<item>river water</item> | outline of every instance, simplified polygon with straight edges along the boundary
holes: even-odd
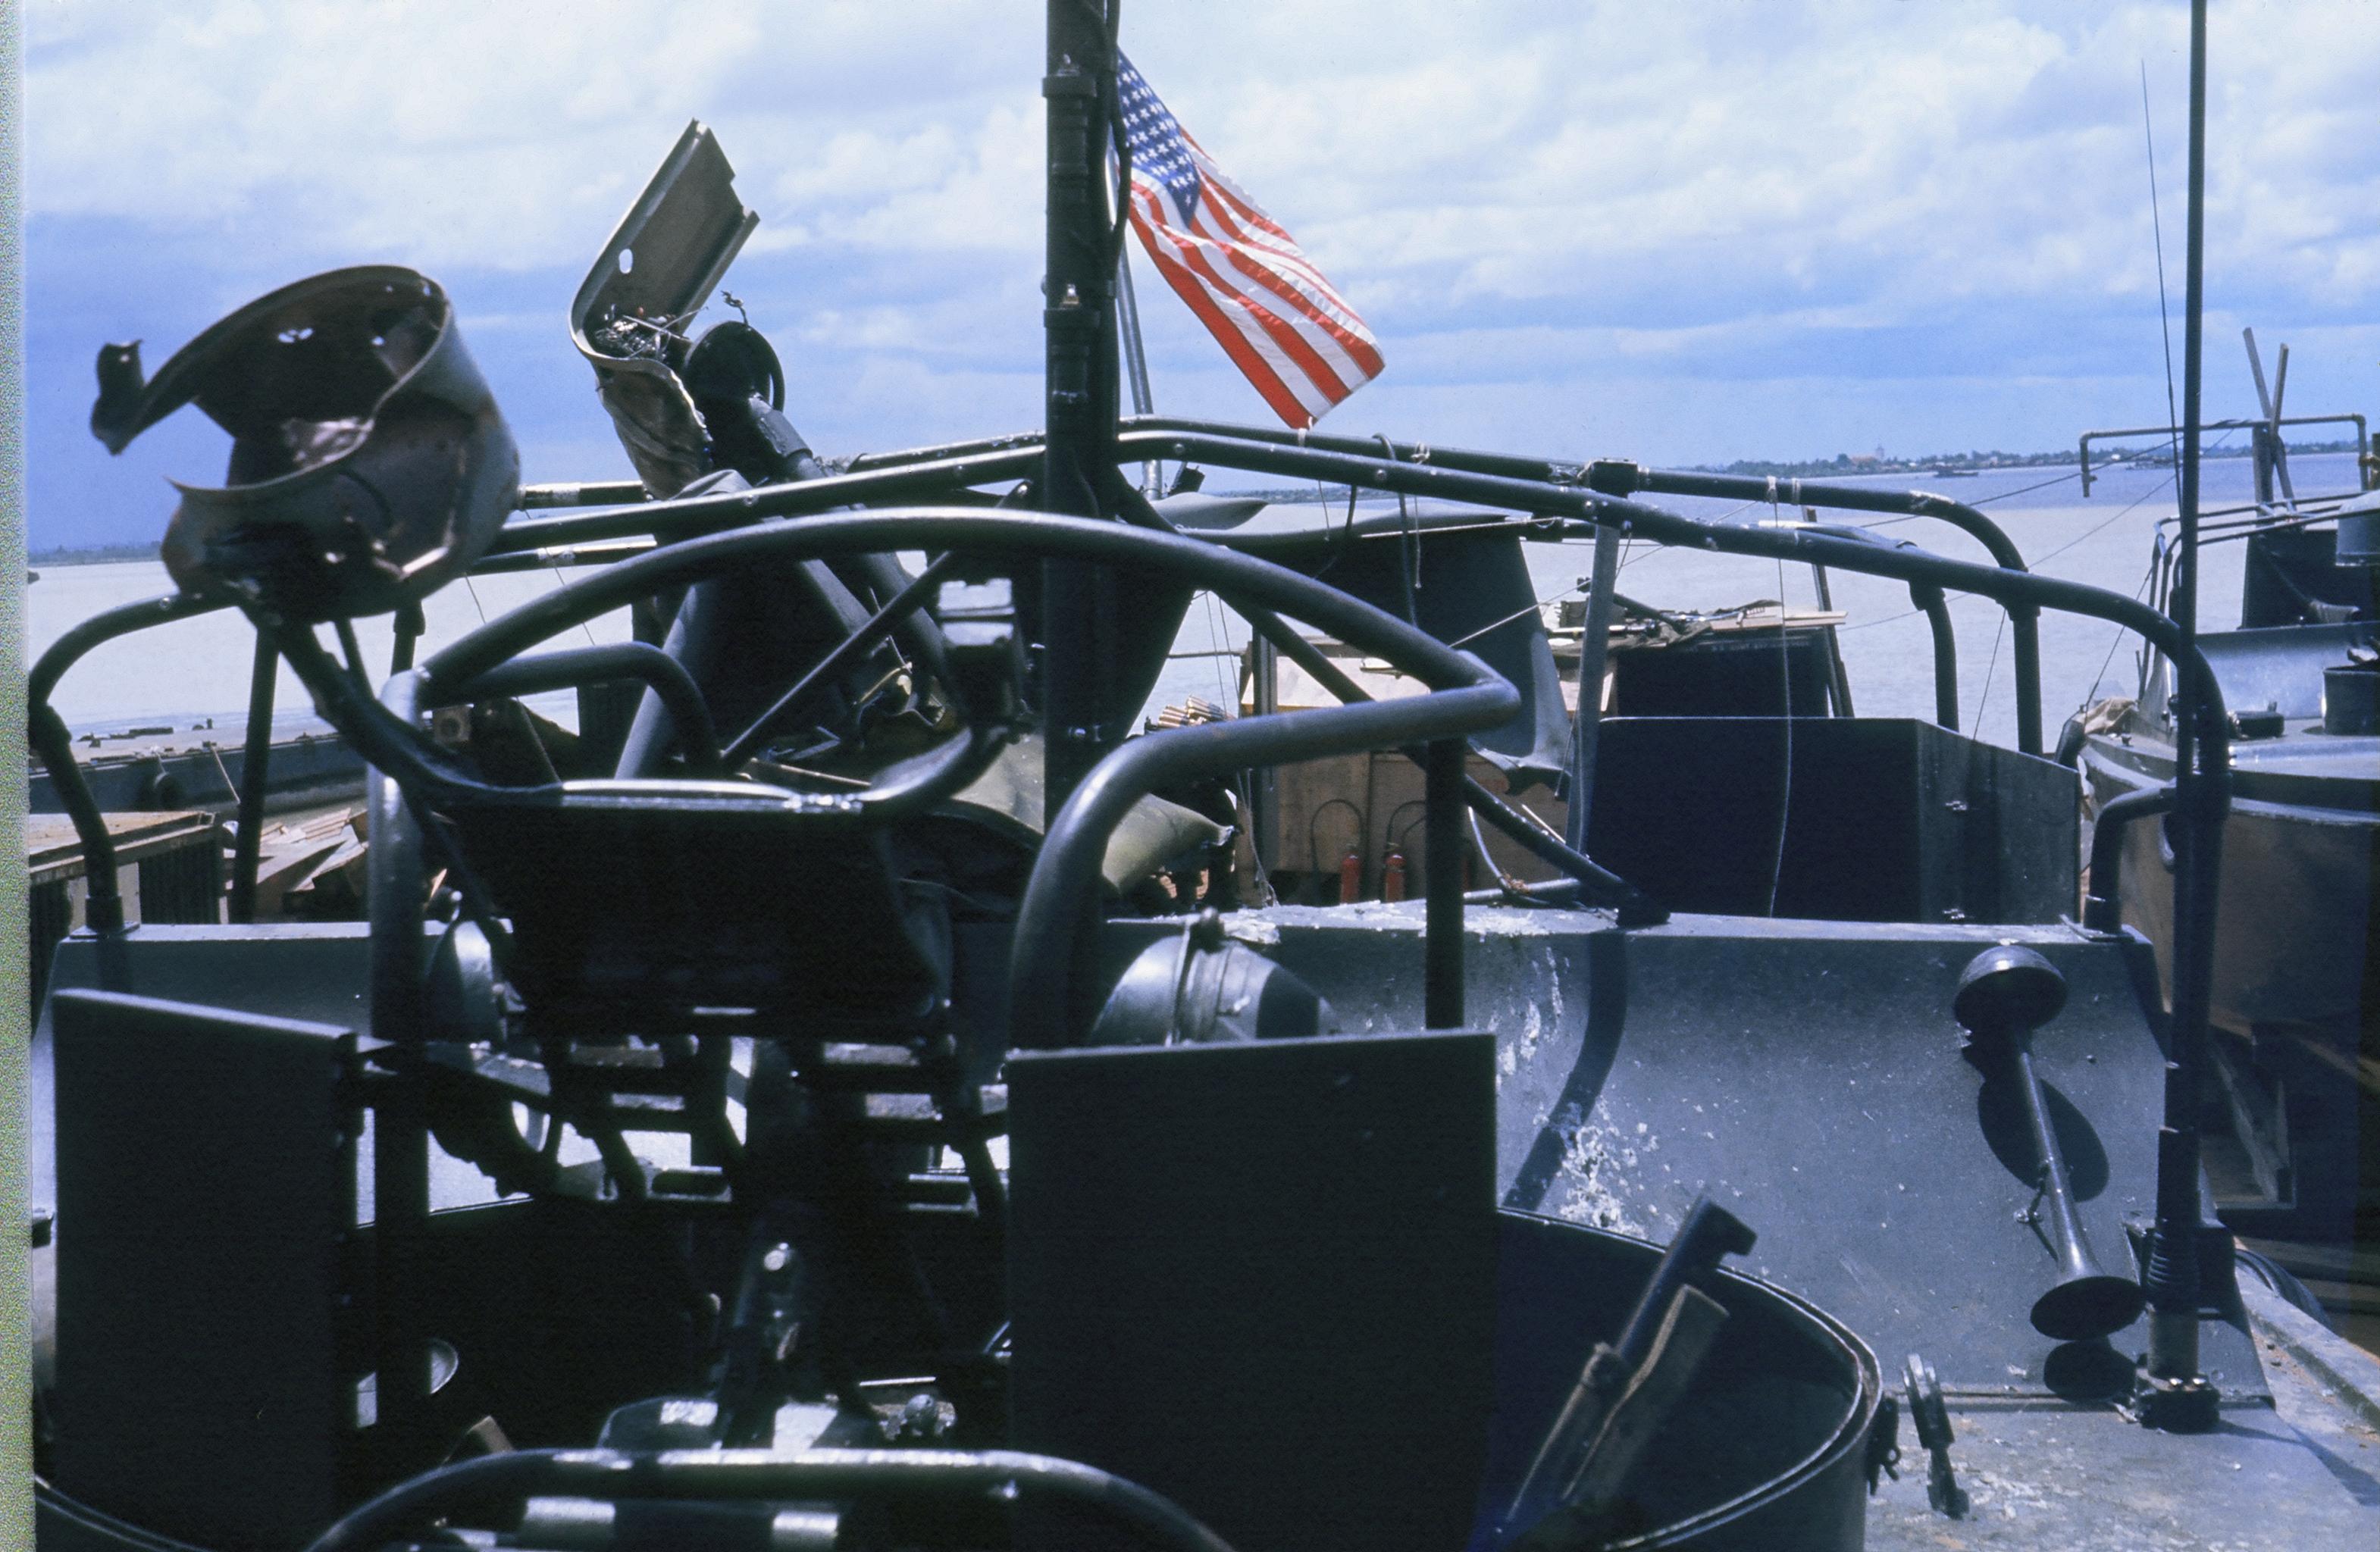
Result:
[[[2175,506],[2170,469],[2121,467],[2098,477],[2087,501],[2071,468],[1990,470],[1969,479],[1883,475],[1852,483],[1932,489],[1983,509],[2006,529],[2035,571],[2136,595],[2144,584],[2154,525]],[[168,725],[186,731],[213,719],[220,737],[234,738],[246,698],[253,638],[241,617],[225,612],[120,639],[91,653],[61,684],[55,703],[77,733]],[[1934,701],[1931,635],[1899,582],[1832,573],[1833,603],[1850,616],[1840,637],[1855,704],[1862,715],[1931,718]],[[1791,606],[1815,606],[1809,570],[1746,558],[1634,544],[1624,553],[1621,591],[1658,608],[1716,608],[1780,596]],[[2132,693],[2138,643],[2104,622],[2051,612],[2041,619],[2045,718],[2051,739],[2065,714],[2101,693]],[[29,649],[35,656],[67,628],[103,609],[171,590],[158,562],[46,566],[28,590]],[[2014,697],[2003,614],[1988,600],[1953,595],[1962,727],[2013,746]],[[1195,604],[1149,709],[1196,694],[1228,707],[1236,697],[1234,664],[1208,653],[1245,644],[1245,626],[1202,600]],[[452,584],[425,603],[431,648],[559,584],[560,574],[516,573]],[[2237,624],[2243,548],[2236,543],[2208,546],[2203,567],[2201,628],[2220,630]],[[1531,571],[1542,599],[1570,592],[1591,567],[1591,543],[1528,546]],[[1883,519],[1881,531],[1957,557],[1985,561],[1982,548],[1945,524],[1922,519]],[[2353,458],[2344,454],[2297,456],[2290,465],[2297,489],[2305,495],[2353,489]],[[2203,465],[2203,508],[2247,501],[2252,469],[2245,458],[2215,458]],[[1770,519],[1767,506],[1659,497],[1654,503],[1703,519],[1752,524]],[[284,731],[317,726],[303,691],[284,666],[277,698]],[[387,663],[393,635],[385,616],[357,624],[368,662]],[[628,624],[623,612],[596,622],[570,640],[625,640]],[[567,695],[532,702],[565,723],[575,721]],[[1835,514],[1828,520],[1878,524],[1874,515]],[[1344,487],[1328,503],[1335,516],[1345,513]]]

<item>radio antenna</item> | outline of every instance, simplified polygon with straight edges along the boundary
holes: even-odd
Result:
[[[2164,355],[2165,382],[2168,404],[2169,442],[2176,475],[2179,479],[2180,460],[2179,441],[2180,418],[2177,409],[2165,269],[2163,261],[2160,208],[2156,185],[2153,127],[2144,57],[2140,63],[2140,72],[2152,215],[2160,309],[2160,333]]]

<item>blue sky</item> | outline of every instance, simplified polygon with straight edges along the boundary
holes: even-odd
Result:
[[[2185,5],[1697,4],[1134,3],[1125,7],[1125,48],[1187,127],[1300,240],[1373,324],[1390,366],[1326,422],[1333,430],[1662,463],[2067,444],[2084,427],[2155,422],[2165,407],[2139,79],[2147,67],[2179,352],[2187,11]],[[227,3],[211,6],[25,0],[29,540],[36,547],[154,538],[173,504],[164,477],[215,483],[225,439],[188,410],[111,460],[85,430],[97,346],[139,336],[152,368],[211,320],[273,286],[340,263],[408,262],[445,284],[538,480],[626,472],[564,325],[570,293],[622,210],[689,117],[714,126],[763,224],[728,280],[788,362],[790,416],[829,455],[1022,429],[1038,420],[1039,6],[1016,0],[903,0],[898,4]],[[2358,0],[2216,3],[2211,75],[2208,410],[2252,409],[2238,329],[2292,346],[2291,410],[2380,407],[2380,170],[2370,85],[2380,77],[2380,9]],[[1257,421],[1268,412],[1146,269],[1144,318],[1160,407]]]

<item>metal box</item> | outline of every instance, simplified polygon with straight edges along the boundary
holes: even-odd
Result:
[[[2080,781],[2073,770],[1914,720],[1793,718],[1788,774],[1786,721],[1775,718],[1618,718],[1602,723],[1588,851],[1676,912],[1856,921],[2047,923],[2077,911]]]
[[[1333,1552],[1463,1545],[1483,1465],[1492,1390],[1496,1253],[1493,1040],[1485,1034],[1440,1033],[1023,1054],[1009,1062],[1012,1177],[1010,1255],[1013,1440],[1016,1447],[1088,1461],[1169,1495],[1244,1552]]]

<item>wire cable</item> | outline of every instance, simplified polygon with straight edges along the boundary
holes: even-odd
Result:
[[[1790,818],[1792,750],[1792,678],[1789,632],[1786,622],[1786,583],[1784,561],[1781,552],[1776,558],[1778,583],[1778,626],[1782,689],[1782,763],[1779,807],[1766,915],[1775,918]],[[1776,479],[1769,478],[1767,490],[1773,525],[1781,520],[1778,506]],[[1794,505],[1800,506],[1799,479],[1793,480]]]

